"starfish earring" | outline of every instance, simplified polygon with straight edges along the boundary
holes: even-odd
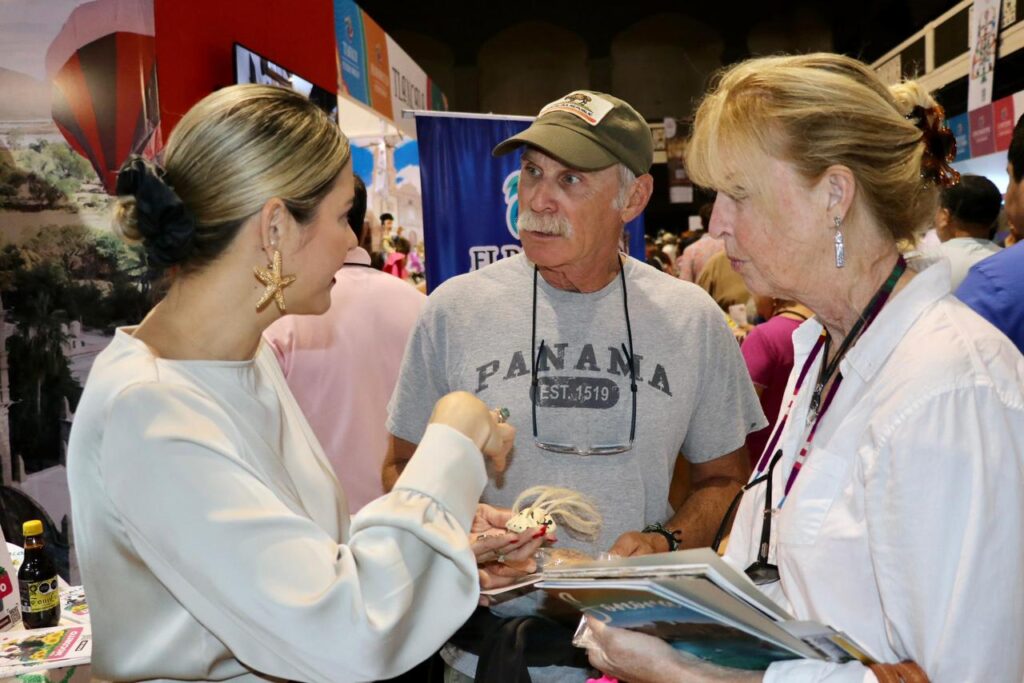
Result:
[[[265,286],[265,291],[256,306],[257,312],[261,312],[273,298],[281,314],[286,314],[286,304],[283,289],[296,281],[296,275],[282,276],[282,259],[280,251],[275,250],[272,261],[266,269],[254,268],[256,278]]]

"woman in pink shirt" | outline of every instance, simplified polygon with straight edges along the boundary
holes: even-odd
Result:
[[[742,344],[741,350],[763,410],[768,421],[768,426],[747,435],[746,445],[752,465],[756,464],[775,425],[788,379],[794,363],[792,335],[798,326],[814,313],[797,302],[758,296],[756,300],[758,314],[766,320],[751,331]]]

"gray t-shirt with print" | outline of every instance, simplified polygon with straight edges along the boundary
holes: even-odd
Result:
[[[544,341],[538,369],[537,440],[586,448],[628,443],[632,405],[627,354],[628,344],[622,285],[618,277],[596,293],[577,293],[555,289],[539,276],[536,291],[536,345],[530,350],[534,269],[524,255],[517,255],[448,281],[431,294],[407,346],[399,380],[389,407],[388,430],[396,436],[415,443],[420,440],[435,401],[448,392],[466,389],[492,407],[507,407],[518,435],[505,473],[487,484],[482,501],[507,508],[524,489],[541,484],[571,488],[590,496],[597,504],[605,522],[596,543],[585,543],[560,532],[558,546],[578,548],[592,555],[608,549],[620,534],[671,517],[667,494],[677,455],[681,452],[692,462],[706,462],[741,447],[748,432],[766,424],[739,349],[718,307],[699,287],[666,275],[632,258],[623,260],[637,376],[637,419],[633,449],[616,455],[583,455],[551,453],[535,446],[530,395],[532,363]]]
[[[538,276],[536,291],[536,344],[531,350],[534,268],[522,253],[446,282],[430,295],[407,346],[398,383],[389,406],[388,431],[414,444],[420,440],[435,402],[448,392],[466,389],[492,407],[507,407],[518,435],[506,471],[488,483],[481,501],[509,508],[523,489],[542,484],[575,489],[596,502],[604,522],[596,542],[577,541],[561,530],[557,546],[576,548],[592,555],[608,550],[620,534],[672,516],[667,494],[677,456],[681,452],[692,462],[705,462],[742,447],[747,433],[766,423],[738,347],[719,308],[703,290],[628,257],[623,262],[637,383],[635,440],[632,450],[614,455],[555,454],[535,446],[530,395],[532,361],[538,358],[537,440],[586,448],[623,444],[629,441],[632,407],[629,371],[623,346],[629,349],[622,284],[618,277],[596,293],[576,293],[556,289]],[[580,670],[551,667],[530,670],[535,681],[585,679]],[[447,646],[444,658],[470,676],[477,658]],[[495,609],[513,613],[514,602]]]

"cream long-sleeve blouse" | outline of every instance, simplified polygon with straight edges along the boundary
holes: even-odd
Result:
[[[288,390],[271,350],[263,344],[251,362],[171,361],[155,357],[147,346],[123,328],[95,362],[77,411],[70,438],[68,464],[75,537],[94,630],[93,673],[105,679],[364,681],[394,676],[434,652],[469,615],[478,599],[478,575],[466,534],[486,478],[481,454],[470,440],[448,427],[432,424],[413,459],[391,494],[371,502],[350,520],[342,492],[321,449]]]

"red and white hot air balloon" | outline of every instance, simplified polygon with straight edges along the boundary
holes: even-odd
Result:
[[[76,7],[46,52],[46,69],[53,86],[52,113],[54,121],[72,147],[91,162],[108,192],[114,192],[117,169],[130,154],[141,154],[151,159],[163,147],[160,134],[155,51],[153,0],[96,0]]]

